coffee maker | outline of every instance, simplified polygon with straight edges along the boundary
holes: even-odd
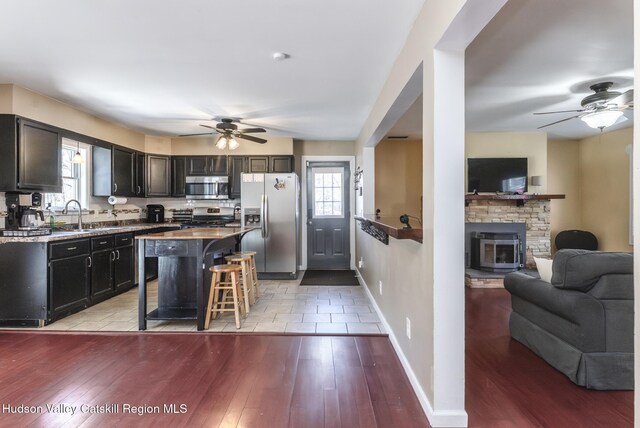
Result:
[[[42,204],[42,194],[38,193],[5,192],[5,198],[7,209],[7,217],[5,221],[6,230],[2,231],[4,236],[37,236],[51,234],[51,229],[45,228],[40,228],[37,223],[38,216],[44,222],[44,216],[40,208]]]

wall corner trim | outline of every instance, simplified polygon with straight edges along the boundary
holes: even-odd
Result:
[[[445,410],[435,411],[425,392],[422,388],[408,360],[404,354],[394,333],[376,302],[359,270],[356,268],[357,277],[388,334],[389,338],[414,391],[432,427],[468,427],[468,416],[465,410]]]

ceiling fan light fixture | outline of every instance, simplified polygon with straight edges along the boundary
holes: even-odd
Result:
[[[229,151],[230,150],[236,150],[239,146],[239,145],[238,141],[234,138],[230,138],[228,142]]]
[[[227,144],[227,137],[223,135],[224,136],[221,136],[215,144],[218,149],[223,150],[226,148]]]
[[[618,110],[604,110],[590,113],[581,117],[581,120],[585,122],[589,127],[602,130],[603,128],[611,126],[616,123],[619,118],[623,115],[623,112]]]

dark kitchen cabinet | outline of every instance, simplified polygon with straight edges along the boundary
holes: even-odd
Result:
[[[246,163],[246,171],[244,172],[251,173],[269,173],[269,156],[248,156]]]
[[[227,175],[228,171],[228,167],[227,156],[221,155],[219,156],[192,156],[186,158],[186,165],[187,169],[186,174],[188,176],[199,176],[222,175]]]
[[[241,156],[229,156],[229,179],[230,199],[237,199],[241,197],[241,175],[244,171],[245,157]]]
[[[134,255],[133,246],[115,248],[115,261],[113,273],[113,283],[115,292],[118,293],[128,290],[133,286],[134,280],[134,261],[133,259]]]
[[[289,173],[293,172],[294,164],[294,156],[269,156],[269,172],[276,173]]]
[[[94,304],[113,296],[113,289],[112,285],[113,281],[112,274],[115,254],[111,248],[92,252],[90,265],[91,271],[91,303]]]
[[[136,152],[115,146],[108,148],[97,146],[93,146],[92,151],[92,196],[118,196],[135,197],[136,195]]]
[[[62,143],[61,132],[58,128],[12,115],[0,115],[0,165],[0,191],[38,191],[58,193],[62,191],[61,164],[61,147]]]
[[[135,176],[134,191],[136,197],[145,197],[146,170],[145,166],[146,164],[145,159],[146,155],[141,152],[135,152]]]
[[[48,319],[54,320],[87,307],[90,303],[90,272],[89,239],[66,241],[49,245],[49,310]]]
[[[146,196],[151,197],[156,197],[169,196],[171,192],[170,185],[170,156],[158,155],[152,155],[150,154],[146,156],[147,170],[147,187]]]
[[[171,156],[171,196],[176,197],[184,197],[186,193],[185,192],[186,168],[186,158],[181,156]]]
[[[114,146],[112,148],[112,167],[113,189],[112,195],[119,196],[135,196],[134,187],[134,182],[135,156],[135,152]]]

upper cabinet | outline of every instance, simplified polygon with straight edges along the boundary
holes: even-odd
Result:
[[[171,196],[176,197],[184,197],[186,194],[185,190],[186,172],[186,157],[182,156],[171,156]]]
[[[93,146],[92,151],[92,196],[116,196],[135,197],[137,188],[136,179],[136,154],[134,151],[115,146],[108,148],[97,146]]]
[[[240,198],[241,194],[241,174],[245,171],[244,167],[245,163],[245,157],[241,156],[229,156],[229,165],[230,169],[229,174],[229,195],[231,199],[235,199]]]
[[[269,173],[269,156],[248,156],[247,159],[245,172],[250,173]]]
[[[13,115],[0,115],[0,168],[0,191],[38,191],[58,193],[62,191],[61,166],[61,148],[62,142],[60,129]]]
[[[136,197],[145,197],[146,170],[146,164],[145,153],[139,152],[135,152],[135,174],[134,191]]]
[[[270,172],[275,173],[290,173],[294,171],[294,157],[285,155],[286,156],[269,156],[269,166]]]
[[[227,156],[221,155],[217,156],[191,156],[186,158],[186,176],[199,176],[222,175],[227,175],[228,171]]]
[[[146,197],[155,197],[170,196],[170,156],[162,155],[152,155],[150,154],[146,156],[147,174],[147,188]]]
[[[269,156],[247,156],[246,161],[245,172],[250,173],[289,173],[293,172],[294,166],[294,157],[289,155],[273,155]]]

